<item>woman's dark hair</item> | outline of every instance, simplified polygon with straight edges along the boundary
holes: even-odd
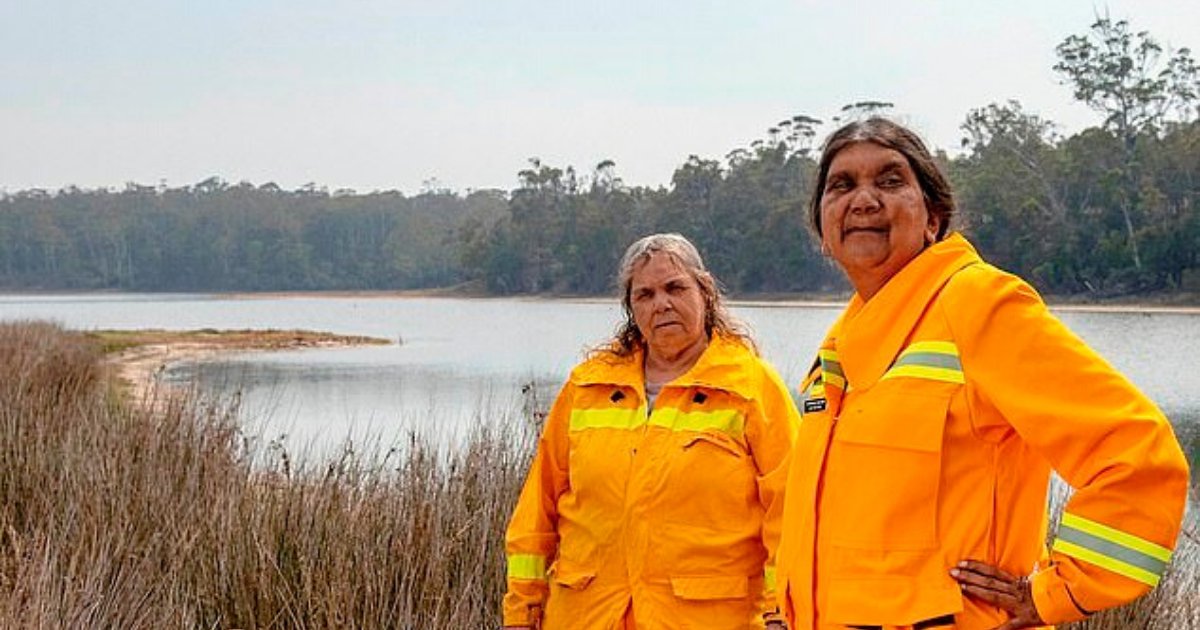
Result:
[[[956,211],[956,205],[950,184],[922,140],[911,130],[893,121],[879,117],[873,117],[868,119],[849,123],[832,133],[824,143],[816,180],[809,205],[810,223],[818,236],[822,236],[821,207],[825,185],[833,159],[842,149],[859,142],[869,142],[898,152],[904,155],[916,176],[925,199],[926,207],[931,214],[939,219],[938,241],[942,240],[948,232],[951,220]]]

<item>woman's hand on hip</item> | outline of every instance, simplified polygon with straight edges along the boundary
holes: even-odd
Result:
[[[998,568],[981,562],[967,560],[959,562],[949,573],[958,582],[963,592],[969,596],[1007,611],[1010,615],[1009,621],[999,626],[994,630],[1014,630],[1045,625],[1035,607],[1030,584],[1027,578],[1013,576]]]

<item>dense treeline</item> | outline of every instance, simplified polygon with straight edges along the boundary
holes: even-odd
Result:
[[[131,184],[121,191],[65,189],[55,193],[33,190],[0,196],[0,287],[13,288],[153,290],[157,291],[427,288],[472,281],[491,293],[606,292],[623,246],[650,231],[678,231],[697,242],[717,275],[736,293],[821,291],[846,288],[841,276],[819,254],[805,224],[820,120],[799,114],[770,128],[765,137],[718,160],[691,156],[677,168],[668,187],[630,187],[621,182],[615,164],[607,159],[585,174],[531,160],[515,190],[456,193],[434,190],[411,198],[396,192],[328,192],[311,186],[290,192],[273,185],[228,184],[216,178],[182,188],[152,188]],[[1149,35],[1106,17],[1059,45],[1055,70],[1082,101],[1104,116],[1102,124],[1065,138],[1057,134],[1053,122],[1024,111],[1017,101],[989,105],[967,114],[961,155],[940,154],[960,197],[959,227],[968,233],[991,262],[1024,276],[1048,293],[1107,295],[1188,288],[1200,262],[1200,75],[1186,48],[1167,55]],[[888,111],[889,103],[870,101],[847,106],[832,122]]]
[[[288,192],[273,186],[228,185],[214,179],[184,188],[157,189],[131,185],[121,191],[65,189],[54,194],[26,190],[0,199],[0,285],[8,288],[145,290],[154,291],[424,288],[451,285],[475,278],[491,293],[565,292],[594,293],[609,290],[620,250],[635,238],[653,231],[679,231],[698,242],[718,276],[735,292],[798,292],[844,288],[839,273],[821,258],[806,226],[806,202],[815,165],[805,134],[782,132],[718,161],[692,157],[676,170],[669,189],[623,186],[610,162],[586,176],[537,162],[520,173],[520,186],[509,194],[491,191],[460,195],[442,191],[406,197],[398,193],[332,194],[310,189]],[[959,224],[992,262],[1032,280],[1039,288],[1055,294],[1090,293],[1104,295],[1180,287],[1200,265],[1200,122],[1174,125],[1161,134],[1145,134],[1137,140],[1138,198],[1129,215],[1141,261],[1134,260],[1121,207],[1129,202],[1120,164],[1121,139],[1099,127],[1065,138],[1053,138],[1048,123],[1010,104],[973,112],[967,153],[946,161],[961,202]]]
[[[464,196],[435,191],[409,198],[395,192],[360,194],[326,192],[310,186],[290,193],[270,184],[257,187],[246,183],[231,186],[214,177],[191,187],[159,189],[131,184],[121,191],[67,189],[51,194],[36,190],[6,196],[0,203],[0,285],[15,288],[144,290],[153,291],[419,288],[451,284],[461,279],[456,231],[468,218],[486,226],[502,213],[506,202],[503,193],[479,192]]]

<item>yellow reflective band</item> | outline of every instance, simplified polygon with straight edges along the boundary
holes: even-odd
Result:
[[[629,430],[640,428],[646,421],[646,407],[630,408],[576,409],[571,412],[569,431],[578,431],[592,429],[608,428]]]
[[[819,383],[815,383],[806,394],[806,399],[812,399],[825,397],[825,389],[823,384]]]
[[[776,570],[774,566],[768,565],[764,567],[764,589],[769,592],[773,592],[776,587]]]
[[[1172,552],[1164,547],[1092,520],[1068,513],[1063,515],[1053,549],[1154,587],[1166,569]]]
[[[546,581],[546,557],[533,554],[512,554],[507,557],[507,578],[512,579],[533,580]]]
[[[1062,525],[1076,529],[1116,544],[1123,546],[1164,562],[1169,562],[1172,553],[1170,549],[1130,534],[1088,519],[1069,513],[1064,513],[1061,521]]]
[[[1136,567],[1067,541],[1059,539],[1054,542],[1052,549],[1057,552],[1080,559],[1110,571],[1154,587],[1160,582],[1160,576],[1140,568]]]
[[[902,365],[891,368],[883,375],[882,380],[900,377],[913,377],[962,384],[966,382],[962,371],[946,368],[917,365]]]
[[[834,375],[845,378],[836,352],[831,350],[819,350],[818,355],[821,368],[823,374]]]
[[[846,389],[846,381],[842,376],[831,372],[823,372],[823,378],[824,382],[832,386],[842,389]]]
[[[911,344],[905,348],[902,354],[921,352],[959,356],[957,347],[952,341],[919,341]]]
[[[739,411],[730,409],[707,412],[684,412],[674,408],[666,407],[657,409],[653,412],[649,420],[651,425],[666,428],[673,431],[702,431],[715,430],[736,438],[742,437],[744,429],[743,415]]]

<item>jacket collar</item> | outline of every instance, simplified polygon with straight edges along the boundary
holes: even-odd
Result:
[[[892,363],[916,325],[947,281],[962,268],[982,261],[976,251],[964,237],[956,233],[927,248],[895,274],[870,300],[866,302],[856,293],[831,331],[831,340],[836,347],[841,366],[850,386],[856,389],[870,387],[879,379]]]
[[[753,355],[752,351],[738,340],[715,334],[709,344],[697,361],[687,372],[669,383],[673,387],[700,387],[731,392],[745,399],[754,399],[755,392],[747,358]],[[582,363],[571,374],[570,381],[576,385],[611,385],[626,386],[644,392],[643,351],[639,350],[629,357],[617,357],[611,354],[602,352]]]

